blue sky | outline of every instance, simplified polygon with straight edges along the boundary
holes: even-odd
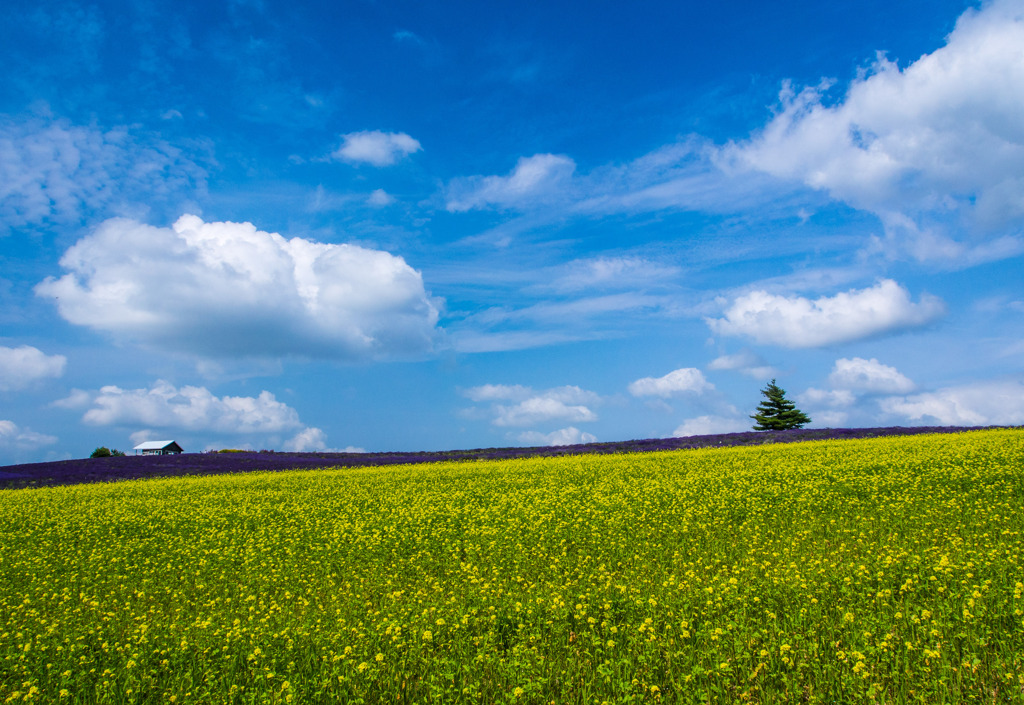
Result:
[[[1,464],[85,456],[99,445],[126,449],[143,440],[176,439],[188,452],[214,448],[422,450],[623,440],[748,429],[763,386],[773,377],[819,426],[1024,424],[1024,4],[1021,0],[828,3],[602,3],[340,2],[42,2],[8,5],[0,35],[0,456]]]

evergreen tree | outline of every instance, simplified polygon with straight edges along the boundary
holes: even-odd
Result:
[[[785,397],[785,391],[775,384],[775,378],[761,392],[766,399],[757,406],[757,413],[749,417],[757,421],[753,427],[756,431],[769,430],[781,430],[801,428],[805,424],[810,423],[811,419],[801,411],[797,409],[794,403]]]

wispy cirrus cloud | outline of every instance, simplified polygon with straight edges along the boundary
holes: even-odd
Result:
[[[763,126],[748,137],[721,145],[699,135],[691,135],[627,162],[605,165],[580,174],[571,155],[544,153],[521,157],[509,174],[455,178],[442,191],[449,210],[504,209],[530,214],[502,226],[505,233],[542,227],[565,218],[673,210],[808,218],[808,209],[832,199],[880,218],[886,238],[871,242],[863,235],[865,252],[959,268],[1024,253],[1024,202],[1018,197],[1024,187],[1024,137],[1017,126],[1024,123],[1024,66],[1018,51],[1024,40],[1024,15],[1019,0],[995,0],[963,13],[944,45],[902,69],[880,53],[870,68],[844,87],[831,80],[802,88],[785,81],[779,94],[779,106]]]
[[[680,276],[683,270],[675,265],[651,260],[640,256],[627,255],[623,256],[604,256],[575,260],[550,273],[555,277],[550,281],[535,285],[535,288],[563,293],[609,289],[648,289],[655,285],[668,283]]]
[[[16,228],[76,224],[93,218],[93,214],[114,215],[136,215],[141,211],[147,212],[158,206],[173,208],[192,201],[206,190],[207,169],[193,156],[154,135],[126,126],[105,129],[95,126],[76,125],[67,120],[37,117],[21,120],[0,116],[0,236]]]
[[[618,334],[615,329],[616,325],[634,325],[645,317],[664,315],[676,305],[671,296],[632,291],[565,299],[557,298],[515,308],[504,306],[494,306],[469,314],[447,327],[453,347],[460,352],[487,352],[530,348],[582,340],[590,340]]]
[[[516,209],[522,207],[532,208],[541,203],[566,200],[564,192],[575,170],[575,162],[565,155],[547,154],[538,154],[530,157],[520,158],[511,173],[506,176],[475,176],[458,178],[448,184],[445,195],[447,210],[454,212],[489,207]]]

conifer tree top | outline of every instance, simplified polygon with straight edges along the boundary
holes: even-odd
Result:
[[[749,417],[755,420],[754,430],[783,430],[800,428],[811,421],[810,417],[797,409],[795,403],[787,399],[784,390],[777,386],[774,377],[761,392],[765,398],[758,406],[755,414]]]

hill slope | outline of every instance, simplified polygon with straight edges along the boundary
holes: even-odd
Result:
[[[360,467],[428,462],[638,452],[666,450],[754,445],[832,439],[836,440],[913,434],[958,432],[977,429],[962,427],[884,427],[844,429],[801,429],[784,431],[750,432],[558,446],[493,448],[428,452],[333,453],[329,452],[293,453],[262,451],[186,453],[178,455],[89,458],[7,466],[0,468],[0,488],[51,486],[172,476],[201,475],[323,467]]]

